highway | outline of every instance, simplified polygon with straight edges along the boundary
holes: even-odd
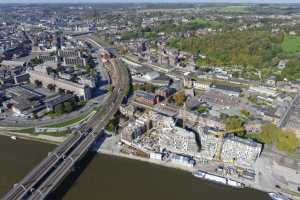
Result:
[[[95,139],[102,131],[119,108],[128,89],[129,83],[129,75],[127,69],[121,65],[118,59],[111,59],[109,66],[114,77],[112,81],[114,88],[109,97],[99,110],[81,129],[74,133],[62,144],[53,151],[21,181],[17,184],[4,196],[3,200],[32,199],[44,199],[59,183],[68,173],[76,161],[78,161],[88,150],[91,145],[95,140]],[[89,38],[89,42],[101,49],[101,45]]]

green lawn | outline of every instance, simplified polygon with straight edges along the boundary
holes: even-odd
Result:
[[[249,12],[248,8],[250,7],[248,6],[227,6],[225,7],[221,9],[220,8],[221,12],[236,13],[245,13]]]
[[[300,51],[300,36],[295,36],[285,35],[284,40],[282,44],[282,47],[284,51],[290,54],[292,54],[299,53]]]
[[[71,125],[77,123],[85,118],[92,113],[90,112],[86,113],[85,113],[80,116],[80,117],[69,120],[59,123],[47,126],[45,127],[48,128],[60,128]]]
[[[225,85],[231,87],[236,87],[242,89],[249,88],[249,86],[245,84],[240,84],[232,83],[228,81],[224,80],[225,81],[221,80],[217,80],[215,79],[211,81],[213,82],[211,83],[216,84],[220,84]]]
[[[37,134],[46,135],[56,137],[65,137],[66,135],[70,133],[70,131],[63,131],[59,132],[49,132],[35,133]]]
[[[23,133],[32,134],[36,134],[34,128],[26,128],[28,129],[17,130],[13,132]]]
[[[209,10],[211,12],[215,12],[232,13],[248,13],[252,10],[250,10],[251,6],[245,5],[231,5],[229,6],[218,6],[204,7],[205,10]]]
[[[202,26],[200,25],[207,26],[217,27],[222,25],[222,23],[217,21],[211,21],[200,18],[197,18],[193,20],[189,23],[200,26]]]
[[[56,137],[61,137],[66,136],[69,132],[69,131],[53,132],[43,132],[39,133],[35,132],[34,128],[29,128],[25,129],[12,131],[18,133],[23,133],[37,136],[37,135],[41,134],[39,135],[46,135]]]

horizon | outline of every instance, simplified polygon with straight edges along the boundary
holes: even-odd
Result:
[[[10,0],[8,3],[7,0],[0,0],[0,4],[65,4],[63,3],[70,4],[79,4],[88,3],[107,4],[122,3],[120,4],[133,3],[137,3],[135,4],[142,3],[154,4],[165,3],[173,3],[186,4],[190,3],[195,4],[200,3],[204,3],[221,4],[225,3],[232,4],[299,4],[300,0],[264,0],[266,1],[262,2],[259,0],[185,0],[187,1],[179,0]]]

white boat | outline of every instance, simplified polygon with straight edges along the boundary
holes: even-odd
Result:
[[[224,184],[225,184],[226,186],[227,182],[226,178],[218,176],[211,174],[206,174],[205,177],[205,179],[219,183]]]
[[[238,188],[243,188],[246,186],[244,184],[237,181],[231,180],[232,179],[227,179],[227,185]]]
[[[280,193],[273,192],[269,192],[268,194],[271,198],[273,200],[289,200],[291,199],[287,197]]]
[[[192,174],[196,177],[202,179],[211,181],[225,185],[226,185],[238,188],[243,188],[245,186],[244,184],[227,178],[220,176],[204,172],[204,171],[199,170]]]
[[[206,173],[203,172],[199,170],[197,171],[193,174],[193,175],[198,178],[204,178],[204,177]]]
[[[16,136],[12,136],[10,137],[12,140],[16,140],[18,138]]]

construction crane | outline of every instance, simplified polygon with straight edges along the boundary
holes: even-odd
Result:
[[[221,157],[222,147],[223,142],[224,138],[227,134],[243,132],[245,131],[245,128],[242,127],[240,128],[230,130],[220,131],[211,131],[211,135],[212,133],[215,137],[220,138],[220,142],[217,143],[216,152],[214,156],[214,159],[218,161],[222,161]],[[186,120],[190,120],[186,113],[186,107],[184,103],[183,108],[184,109],[179,110],[179,115],[181,114],[183,122],[183,127],[185,127],[185,122]],[[200,114],[195,121],[194,119],[194,123],[192,123],[192,127],[196,127],[199,123]],[[234,163],[234,160],[231,162]]]
[[[237,133],[245,131],[245,128],[236,128],[238,129],[227,130],[223,131],[211,132],[213,134],[217,137],[221,137],[223,138],[228,134],[233,133]]]

